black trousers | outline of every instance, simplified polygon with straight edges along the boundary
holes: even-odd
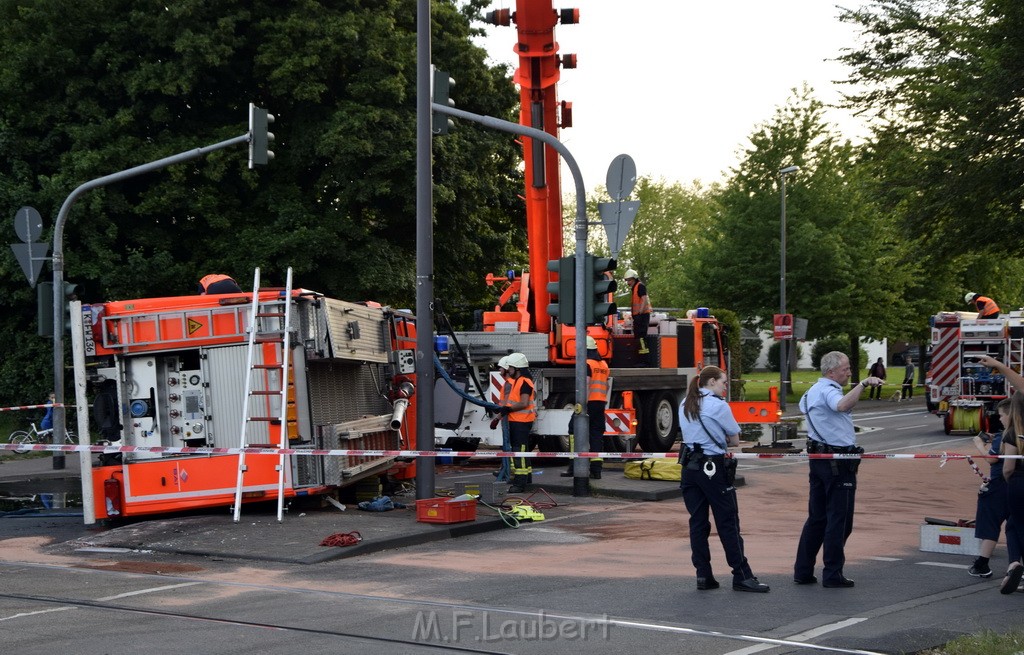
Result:
[[[823,566],[822,583],[838,582],[842,579],[845,560],[844,547],[853,527],[856,487],[856,474],[850,471],[848,462],[836,460],[810,460],[809,465],[809,487],[808,516],[800,537],[794,569],[794,578],[805,579],[813,575],[819,550],[823,551],[822,556]]]
[[[914,382],[913,376],[904,379],[902,385],[901,398],[912,398],[913,394],[913,390]]]
[[[732,570],[734,582],[740,582],[754,576],[744,554],[744,546],[740,531],[738,508],[735,488],[727,483],[724,464],[718,463],[716,473],[710,478],[701,470],[683,469],[681,486],[684,503],[690,515],[689,530],[691,557],[697,576],[702,578],[713,577],[709,540],[711,529],[709,513],[713,514],[716,529],[725,552],[726,560]]]
[[[604,435],[605,429],[605,416],[606,402],[598,401],[587,401],[588,422],[589,430],[588,434],[590,451],[605,451],[606,447]],[[599,467],[602,460],[599,459],[595,460],[590,460],[592,464],[596,463]]]
[[[521,422],[509,421],[509,436],[512,452],[527,452],[530,447],[530,434],[533,422]],[[512,472],[514,476],[521,475],[528,475],[532,473],[532,469],[529,458],[512,458]]]
[[[645,313],[641,314],[637,314],[632,316],[633,325],[632,329],[634,336],[642,338],[647,335],[650,321],[650,313]]]

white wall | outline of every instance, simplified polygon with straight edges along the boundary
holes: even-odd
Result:
[[[878,341],[861,337],[860,343],[867,352],[867,360],[860,363],[865,372],[880,356],[887,363],[887,339]],[[762,349],[755,365],[755,369],[768,369],[768,350],[774,342],[772,331],[762,330],[758,335],[762,341]],[[811,354],[815,341],[800,342],[800,351],[802,355],[797,363],[797,369],[811,370]]]

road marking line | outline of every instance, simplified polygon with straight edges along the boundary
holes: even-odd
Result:
[[[965,565],[961,564],[956,564],[940,562],[930,562],[927,561],[923,562],[916,562],[915,564],[927,566],[931,566],[948,568],[963,569]]]
[[[8,617],[0,617],[0,622],[37,615],[74,609],[76,608],[69,606],[60,607],[32,612],[19,613]]]
[[[919,425],[914,425],[905,427],[895,428],[896,431],[903,430],[914,429],[927,426],[927,424],[917,424]]]
[[[866,559],[884,562],[894,562],[901,561],[903,558],[899,558],[876,556],[872,556],[864,559]]]
[[[112,596],[96,599],[103,602],[139,595],[158,592],[180,588],[203,584],[202,582],[186,582],[181,584],[163,586],[145,589],[119,594]]]
[[[865,618],[851,618],[831,624],[827,624],[810,630],[787,637],[788,641],[804,642],[827,633],[845,628],[867,620],[866,616]],[[727,655],[748,655],[778,647],[774,645],[762,644],[724,653]]]

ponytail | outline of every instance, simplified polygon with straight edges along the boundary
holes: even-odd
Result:
[[[721,368],[714,366],[706,366],[701,370],[699,375],[692,378],[689,382],[684,400],[683,409],[684,417],[689,420],[696,420],[700,412],[700,405],[702,397],[700,391],[710,380],[716,380],[725,375],[725,373]]]

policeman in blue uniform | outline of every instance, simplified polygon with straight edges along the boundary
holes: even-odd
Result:
[[[852,532],[856,489],[856,474],[860,459],[809,459],[809,488],[808,517],[802,530],[794,566],[794,583],[799,584],[815,584],[818,580],[814,573],[818,551],[823,550],[822,587],[847,588],[854,586],[854,582],[843,575],[845,541]],[[848,356],[836,350],[823,355],[820,365],[822,376],[801,398],[800,407],[806,418],[809,454],[856,454],[864,451],[856,445],[856,436],[851,411],[860,399],[863,387],[882,385],[883,380],[872,376],[853,386],[849,392],[842,391],[852,374]]]
[[[733,484],[735,467],[726,466],[736,461],[724,457],[729,445],[738,445],[740,429],[724,397],[727,390],[727,376],[723,370],[714,366],[706,366],[690,382],[679,416],[683,439],[679,463],[683,464],[681,483],[683,500],[690,515],[689,527],[692,562],[696,569],[698,590],[712,590],[720,586],[713,575],[708,539],[711,531],[709,511],[713,514],[717,531],[733,574],[733,590],[760,593],[768,592],[770,588],[754,576],[743,551],[736,494]]]

